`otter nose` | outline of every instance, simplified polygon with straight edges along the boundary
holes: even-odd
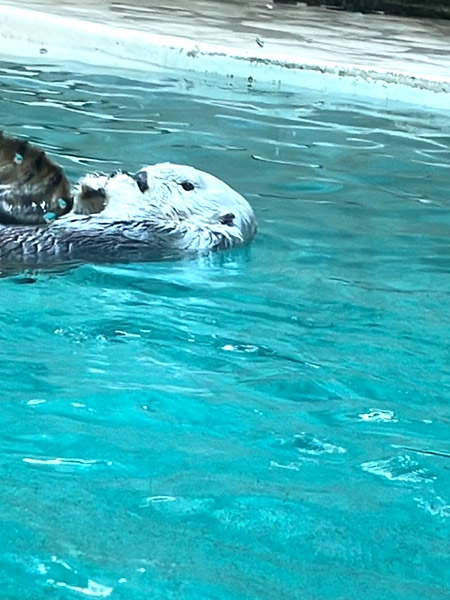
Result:
[[[134,179],[136,182],[141,192],[142,193],[143,193],[149,189],[147,174],[145,170],[142,170],[135,174]]]

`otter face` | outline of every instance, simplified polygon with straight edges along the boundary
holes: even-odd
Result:
[[[230,234],[236,239],[240,238],[242,243],[247,243],[253,238],[256,232],[256,218],[250,205],[242,196],[222,181],[212,175],[188,166],[168,163],[162,163],[143,168],[133,178],[144,197],[148,199],[149,205],[153,205],[157,201],[159,205],[159,209],[166,218],[171,218],[181,221],[188,221],[205,227],[208,222],[213,230],[215,223],[221,231],[223,225],[230,230],[225,232]]]
[[[187,166],[168,163],[162,163],[142,168],[134,177],[124,172],[119,172],[110,176],[100,175],[88,175],[80,183],[76,192],[74,212],[85,214],[99,213],[99,217],[114,220],[126,220],[149,221],[160,227],[187,229],[192,237],[201,237],[197,243],[208,245],[208,239],[225,238],[224,246],[248,243],[256,234],[256,220],[252,209],[247,201],[239,194],[222,181],[212,175]]]

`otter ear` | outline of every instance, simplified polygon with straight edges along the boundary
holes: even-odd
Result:
[[[26,141],[7,136],[0,131],[0,224],[42,224],[50,222],[70,211],[73,203],[70,190],[70,185],[61,167],[53,163],[43,151],[33,146]]]

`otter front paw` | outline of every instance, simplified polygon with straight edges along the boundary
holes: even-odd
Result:
[[[97,174],[90,174],[81,179],[77,186],[74,198],[74,204],[73,211],[77,214],[87,215],[100,213],[104,210],[106,203],[106,194],[105,187],[108,180],[108,176],[103,174],[95,173]]]

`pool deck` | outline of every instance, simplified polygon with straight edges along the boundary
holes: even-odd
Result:
[[[18,8],[16,1],[0,0],[0,58],[19,57],[47,62],[70,61],[90,65],[145,72],[153,68],[178,69],[191,73],[224,75],[232,85],[251,85],[262,89],[305,88],[321,92],[404,102],[431,108],[450,109],[450,21],[406,18],[333,11],[322,8],[274,4],[269,1],[167,0],[152,7],[150,2],[132,0],[127,2],[99,0],[31,0],[25,8]]]

